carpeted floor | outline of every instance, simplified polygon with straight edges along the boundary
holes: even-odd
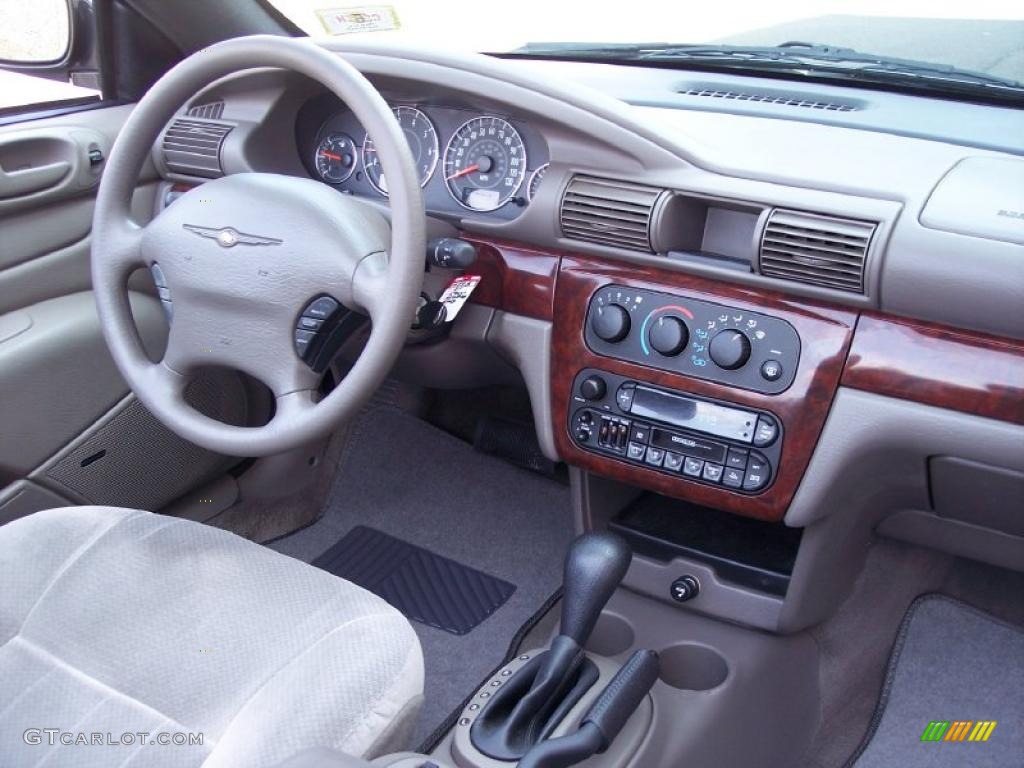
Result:
[[[398,409],[384,405],[365,412],[354,425],[322,518],[311,526],[269,544],[273,549],[311,563],[358,525],[373,528],[515,585],[515,590],[506,603],[467,634],[459,636],[414,621],[424,652],[426,667],[425,703],[416,736],[417,743],[430,734],[502,660],[514,635],[561,585],[562,558],[573,535],[568,487],[477,452],[467,444]]]
[[[1024,632],[963,604],[936,594],[916,600],[902,625],[890,661],[882,694],[866,743],[851,765],[861,768],[885,768],[892,766],[931,768],[958,768],[967,764],[975,768],[1001,768],[1023,764],[1024,756],[1024,669]]]

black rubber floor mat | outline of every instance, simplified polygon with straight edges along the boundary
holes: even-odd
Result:
[[[361,586],[386,600],[410,619],[458,635],[467,634],[502,606],[516,590],[517,586],[369,527],[357,526],[312,563],[318,567]]]

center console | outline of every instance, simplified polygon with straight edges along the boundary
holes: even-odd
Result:
[[[553,303],[552,396],[555,442],[562,459],[585,470],[619,482],[711,508],[769,521],[781,520],[803,476],[836,391],[855,323],[855,312],[636,264],[565,255],[561,256]]]

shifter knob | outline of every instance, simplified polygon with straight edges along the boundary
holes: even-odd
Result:
[[[574,541],[567,553],[564,566],[561,633],[573,639],[580,647],[584,647],[591,634],[603,608],[626,574],[632,557],[631,550],[622,538],[610,532],[585,534]]]

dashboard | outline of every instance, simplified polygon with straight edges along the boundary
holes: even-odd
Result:
[[[514,119],[506,113],[482,112],[470,108],[412,101],[392,103],[392,110],[408,140],[419,175],[428,212],[455,214],[469,211],[502,220],[515,219],[532,202],[548,165],[549,154],[543,136],[530,123]],[[375,200],[387,199],[387,181],[382,172],[373,142],[354,114],[328,94],[311,99],[299,111],[296,123],[297,146],[310,175],[344,193]]]
[[[846,391],[868,392],[1001,425],[957,425],[941,435],[977,433],[944,451],[983,462],[1004,432],[1024,424],[1024,236],[1011,194],[1024,182],[1024,152],[993,150],[991,137],[969,138],[970,125],[1024,125],[1019,114],[977,105],[953,105],[962,142],[910,135],[886,114],[916,108],[913,98],[845,89],[853,111],[816,117],[800,105],[837,98],[826,86],[785,84],[794,104],[781,106],[780,85],[762,102],[764,83],[753,78],[719,78],[713,93],[731,93],[735,112],[671,71],[526,61],[332,42],[383,93],[406,135],[421,179],[431,236],[466,239],[478,252],[470,271],[482,279],[457,320],[435,336],[414,331],[395,373],[425,386],[462,388],[521,380],[528,389],[542,452],[598,476],[762,520],[814,519],[830,486],[870,479],[873,451],[854,457],[856,465],[812,470],[812,463],[857,448],[842,436],[825,452],[819,447]],[[226,173],[261,171],[310,177],[387,212],[387,186],[366,131],[340,100],[297,74],[261,70],[232,76],[197,95],[168,127],[152,158],[167,183],[192,184]],[[908,452],[909,477],[927,500],[928,448],[907,447],[914,432],[890,417],[864,439]],[[436,267],[424,275],[424,301],[436,301],[454,274]],[[1002,462],[1024,470],[1024,455]]]

